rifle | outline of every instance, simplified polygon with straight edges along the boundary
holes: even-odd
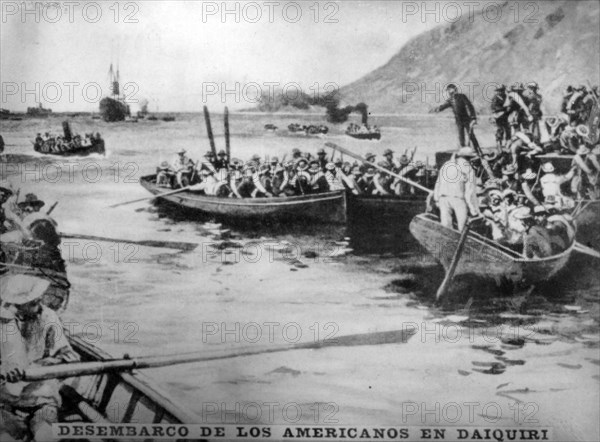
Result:
[[[46,213],[46,215],[50,215],[57,205],[58,203],[58,201],[56,201],[49,209]]]

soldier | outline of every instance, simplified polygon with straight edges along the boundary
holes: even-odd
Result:
[[[476,154],[469,148],[461,148],[451,159],[443,165],[438,176],[434,191],[434,200],[439,208],[441,224],[448,228],[453,228],[453,215],[456,220],[458,230],[463,230],[470,212],[474,217],[480,213],[478,204],[475,173],[469,161]]]
[[[522,95],[524,89],[522,84],[517,83],[511,86],[510,92],[507,95],[507,99],[505,106],[507,109],[509,123],[511,127],[511,131],[513,134],[529,127],[529,124],[533,121],[533,117],[530,112],[528,107]]]
[[[503,147],[506,142],[510,139],[510,126],[508,122],[508,113],[504,105],[506,101],[506,85],[501,85],[495,89],[496,93],[492,99],[491,106],[494,122],[497,127],[495,137],[497,146],[499,149]]]
[[[511,152],[512,163],[510,164],[516,165],[519,170],[524,170],[526,167],[531,166],[533,156],[544,153],[543,147],[537,145],[533,140],[533,134],[528,130],[523,131],[519,131],[514,134],[507,148]]]
[[[299,149],[295,148],[292,151],[292,158],[293,160],[297,160],[302,157],[302,153]]]
[[[232,192],[232,196],[239,198],[243,198],[238,189],[242,183],[243,179],[243,172],[242,174],[243,162],[240,160],[235,158],[231,160],[231,167],[230,165],[231,170],[229,178],[229,185]]]
[[[317,161],[320,168],[322,172],[325,172],[328,161],[327,159],[325,150],[321,147],[317,152]]]
[[[376,155],[372,153],[367,153],[365,156],[365,161],[366,159],[367,163],[364,163],[360,166],[361,174],[364,174],[371,167],[368,163],[374,163],[376,158]]]
[[[345,189],[343,173],[340,168],[330,161],[326,166],[326,170],[325,177],[327,181],[329,190],[332,191],[343,190]]]
[[[156,184],[161,187],[171,187],[171,179],[172,175],[169,172],[169,165],[167,161],[163,161],[158,168],[156,178]]]
[[[521,189],[531,205],[536,206],[541,204],[535,194],[538,193],[534,190],[537,175],[530,167],[521,176]]]
[[[325,175],[321,169],[319,160],[314,160],[310,162],[308,173],[310,174],[310,178],[309,187],[312,193],[319,193],[328,192],[329,188],[328,182]]]
[[[466,95],[457,92],[457,86],[451,82],[446,88],[450,96],[446,102],[432,110],[435,113],[440,112],[448,108],[452,108],[455,116],[455,120],[457,127],[460,148],[466,145],[465,141],[468,136],[475,149],[479,149],[479,144],[473,132],[473,128],[477,123],[477,118],[474,107],[469,99]]]
[[[529,128],[533,135],[536,140],[540,140],[540,129],[539,125],[543,114],[541,109],[542,97],[538,90],[538,84],[535,82],[531,82],[527,84],[527,88],[524,92],[523,95],[528,105],[530,113],[533,118]]]
[[[2,358],[0,392],[3,405],[2,409],[3,429],[16,439],[23,439],[40,441],[53,440],[51,425],[58,422],[58,410],[61,403],[58,380],[54,379],[34,382],[21,382],[26,369],[38,365],[78,362],[80,357],[72,349],[62,330],[62,324],[57,314],[51,309],[42,304],[41,299],[49,286],[49,282],[36,276],[18,274],[3,277],[0,283],[2,302],[0,306],[0,357]]]
[[[572,167],[570,171],[565,175],[559,175],[555,173],[555,169],[551,162],[547,162],[542,165],[542,170],[544,174],[540,179],[540,184],[542,188],[542,194],[546,200],[550,199],[555,202],[551,205],[558,210],[561,210],[574,207],[574,203],[572,199],[567,197],[562,194],[561,187],[563,184],[569,182],[575,175],[576,167]]]
[[[383,154],[384,159],[386,160],[381,163],[384,168],[392,172],[396,172],[396,166],[393,159],[394,152],[390,149],[386,149]]]
[[[567,110],[568,104],[574,92],[573,86],[569,85],[563,94],[561,105],[561,113],[567,114]]]
[[[217,159],[215,160],[213,166],[214,164],[215,169],[218,171],[222,169],[228,169],[229,165],[229,158],[228,158],[226,153],[224,150],[220,150],[217,155]]]
[[[186,155],[186,150],[182,148],[177,152],[177,156],[172,160],[171,164],[171,168],[175,175],[177,185],[180,187],[186,187],[189,183],[189,175],[193,166],[193,162]]]
[[[566,112],[569,116],[571,125],[575,126],[586,122],[586,113],[585,100],[587,93],[585,85],[580,85],[574,89],[574,92],[571,96],[566,106]]]

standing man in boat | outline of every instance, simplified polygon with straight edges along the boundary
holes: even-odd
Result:
[[[75,362],[79,361],[79,356],[74,352],[65,336],[60,319],[53,310],[43,305],[41,300],[49,285],[48,281],[35,276],[18,274],[3,277],[0,283],[2,302],[0,306],[0,321],[1,373],[0,394],[4,405],[1,409],[3,425],[0,435],[5,431],[13,438],[40,441],[52,440],[52,424],[58,422],[58,412],[61,402],[58,380],[54,379],[29,383],[21,381],[26,369],[33,366]]]
[[[440,220],[442,225],[448,228],[453,228],[453,217],[455,218],[458,230],[462,231],[466,223],[469,213],[473,216],[478,216],[480,213],[477,195],[476,177],[475,172],[469,161],[476,156],[472,149],[463,147],[447,162],[441,168],[434,190],[434,200],[439,208],[440,212]]]
[[[496,93],[492,99],[491,107],[493,119],[497,129],[495,134],[496,142],[498,149],[502,148],[508,141],[510,138],[510,126],[508,120],[508,113],[504,105],[506,101],[506,85],[500,85],[495,90]]]
[[[523,92],[523,96],[528,105],[528,108],[533,119],[529,128],[532,133],[534,138],[539,141],[540,139],[540,129],[539,125],[543,114],[541,108],[542,96],[539,92],[539,85],[534,81],[527,84],[527,89]]]
[[[455,116],[455,120],[457,127],[460,147],[466,146],[466,138],[468,136],[475,150],[479,150],[479,144],[473,132],[473,128],[477,123],[477,117],[474,107],[469,99],[466,95],[457,92],[458,88],[455,84],[451,83],[446,86],[449,97],[447,101],[441,105],[431,110],[436,113],[440,112],[448,108],[452,108]]]

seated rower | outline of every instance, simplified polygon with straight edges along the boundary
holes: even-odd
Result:
[[[238,190],[243,181],[243,172],[242,174],[243,162],[238,159],[232,159],[230,167],[231,171],[229,175],[229,186],[232,192],[230,196],[240,198],[242,198],[242,196]]]
[[[372,153],[367,153],[365,156],[367,163],[363,163],[360,167],[361,173],[365,174],[364,173],[371,167],[368,163],[375,163],[376,155]]]
[[[58,413],[61,403],[58,380],[54,379],[32,382],[22,382],[23,375],[28,368],[44,365],[77,362],[80,358],[73,350],[63,332],[61,320],[55,312],[42,304],[41,299],[49,286],[49,282],[36,276],[17,274],[3,277],[0,283],[2,302],[0,306],[0,343],[1,373],[0,393],[3,405],[1,409],[3,427],[0,431],[3,441],[9,438],[42,441],[53,440],[52,425],[58,423]]]
[[[391,189],[392,179],[389,174],[383,172],[378,168],[373,181],[375,188],[372,194],[377,195],[391,195]],[[385,168],[386,162],[383,161],[378,163],[378,167]]]
[[[229,158],[228,158],[226,153],[224,150],[220,150],[217,155],[217,159],[215,160],[213,164],[214,168],[218,171],[222,169],[228,169],[229,167]]]
[[[172,179],[173,175],[169,171],[169,165],[167,161],[163,161],[157,169],[156,184],[161,187],[172,187]]]
[[[542,165],[542,170],[544,174],[540,179],[540,184],[542,189],[542,193],[545,199],[552,198],[555,202],[553,206],[558,210],[562,210],[569,209],[574,207],[574,201],[570,198],[562,194],[561,186],[571,180],[575,175],[575,170],[574,166],[566,175],[560,175],[555,173],[555,169],[552,163],[547,162]]]
[[[171,168],[175,176],[175,180],[176,184],[179,188],[188,186],[190,184],[189,180],[191,172],[193,167],[193,163],[190,158],[186,157],[186,150],[182,148],[177,152],[176,157],[172,160],[171,164]]]
[[[310,193],[319,193],[328,192],[329,188],[328,182],[321,168],[319,160],[314,160],[310,162],[308,172],[310,175],[310,179],[309,183],[310,189]]]
[[[376,188],[374,181],[375,175],[375,168],[369,165],[366,171],[360,178],[357,183],[359,187],[362,194],[373,195]]]
[[[336,166],[336,164],[329,162],[326,166],[326,170],[325,177],[328,184],[329,191],[345,190],[345,186],[344,183],[346,178],[340,168]]]
[[[537,194],[538,193],[535,189],[536,185],[537,174],[529,167],[521,176],[521,189],[523,193],[527,198],[529,202],[532,206],[536,206],[540,204]]]
[[[201,161],[198,168],[198,172],[205,170],[213,174],[216,174],[218,170],[217,166],[217,161],[212,151],[207,151],[204,156],[204,160]]]
[[[486,208],[481,212],[486,219],[492,231],[492,238],[496,241],[501,241],[504,237],[504,231],[507,226],[508,221],[507,218],[507,213],[505,208],[502,204],[502,195],[500,191],[496,189],[492,189],[487,192],[488,196],[488,203]]]
[[[521,223],[523,227],[523,245],[522,256],[529,259],[536,258],[542,258],[551,256],[553,252],[551,242],[551,238],[548,230],[541,226],[537,225],[530,208],[526,207],[519,209],[519,212],[515,216]]]

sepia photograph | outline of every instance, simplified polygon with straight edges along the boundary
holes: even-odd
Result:
[[[188,0],[0,1],[0,441],[433,441],[600,441],[600,0],[378,0],[216,1]]]

